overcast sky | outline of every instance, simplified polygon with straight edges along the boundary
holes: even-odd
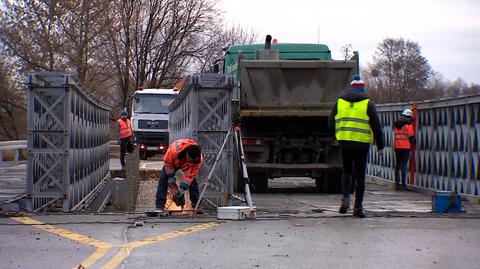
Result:
[[[219,5],[225,11],[226,23],[240,25],[253,30],[263,39],[266,34],[270,34],[280,42],[289,43],[315,43],[319,42],[329,46],[335,59],[341,59],[340,48],[346,44],[352,44],[352,48],[359,51],[362,65],[372,62],[372,57],[379,42],[388,37],[408,39],[419,44],[423,55],[429,62],[433,70],[440,72],[447,80],[454,80],[459,77],[467,82],[480,84],[480,0],[327,0],[221,0]]]

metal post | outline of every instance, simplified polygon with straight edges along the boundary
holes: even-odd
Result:
[[[26,187],[25,192],[29,198],[33,193],[33,169],[34,161],[33,148],[33,144],[34,112],[35,114],[34,108],[35,92],[33,88],[32,80],[32,76],[29,76],[28,91],[28,108],[27,129],[28,127],[27,134],[27,166]],[[32,211],[31,204],[27,210]]]
[[[63,167],[62,171],[63,187],[64,198],[63,203],[63,211],[68,212],[72,206],[75,206],[71,203],[70,190],[70,164],[69,160],[70,150],[70,141],[71,129],[70,112],[71,90],[69,84],[69,76],[65,76],[64,90],[63,125],[64,123],[63,130],[63,152],[61,155],[63,159]]]
[[[229,130],[221,147],[218,153],[211,169],[205,181],[204,186],[197,202],[194,209],[195,211],[197,210],[205,191],[209,183],[211,177],[221,156],[226,144],[227,144],[232,129],[229,129]]]

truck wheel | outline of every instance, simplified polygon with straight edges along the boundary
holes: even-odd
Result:
[[[263,193],[267,192],[268,186],[268,179],[266,175],[266,173],[258,172],[256,173],[249,174],[249,179],[253,186],[253,191],[257,192],[258,193]]]
[[[236,182],[234,188],[234,192],[243,193],[245,193],[245,180],[241,177],[239,175],[238,179],[234,179],[234,182]]]
[[[315,180],[316,188],[317,192],[321,193],[324,192],[324,178],[322,177],[319,177],[315,178]]]
[[[341,191],[341,180],[342,172],[340,171],[327,171],[329,172],[325,172],[324,181],[324,185],[323,183],[325,193],[340,193]]]

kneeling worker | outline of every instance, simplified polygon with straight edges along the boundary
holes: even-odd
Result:
[[[163,211],[165,206],[168,186],[172,186],[176,189],[178,189],[174,195],[173,200],[178,206],[183,206],[185,203],[184,193],[188,188],[189,192],[189,198],[194,208],[199,198],[199,190],[197,178],[203,159],[200,146],[194,140],[188,139],[179,139],[170,144],[164,157],[164,163],[157,189],[156,198],[156,211]],[[175,174],[177,170],[182,170],[182,174],[179,188],[176,184]]]

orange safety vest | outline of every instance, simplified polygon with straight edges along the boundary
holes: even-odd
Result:
[[[199,145],[194,140],[188,139],[180,139],[171,143],[165,154],[164,159],[164,164],[165,172],[170,175],[174,174],[177,170],[181,169],[183,171],[181,181],[186,183],[190,185],[194,178],[197,177],[199,170],[200,172],[201,165],[203,161],[203,155],[201,155],[201,161],[197,164],[185,161],[177,158],[180,152],[181,152],[191,145]]]
[[[119,133],[120,139],[128,138],[132,136],[131,126],[131,122],[130,119],[127,119],[126,121],[122,119],[118,119],[117,121],[119,125]]]
[[[414,136],[414,134],[413,125],[409,124],[405,124],[401,129],[396,129],[396,127],[394,131],[395,133],[395,137],[394,148],[399,149],[409,149],[411,148],[411,144],[409,138],[413,136]]]

